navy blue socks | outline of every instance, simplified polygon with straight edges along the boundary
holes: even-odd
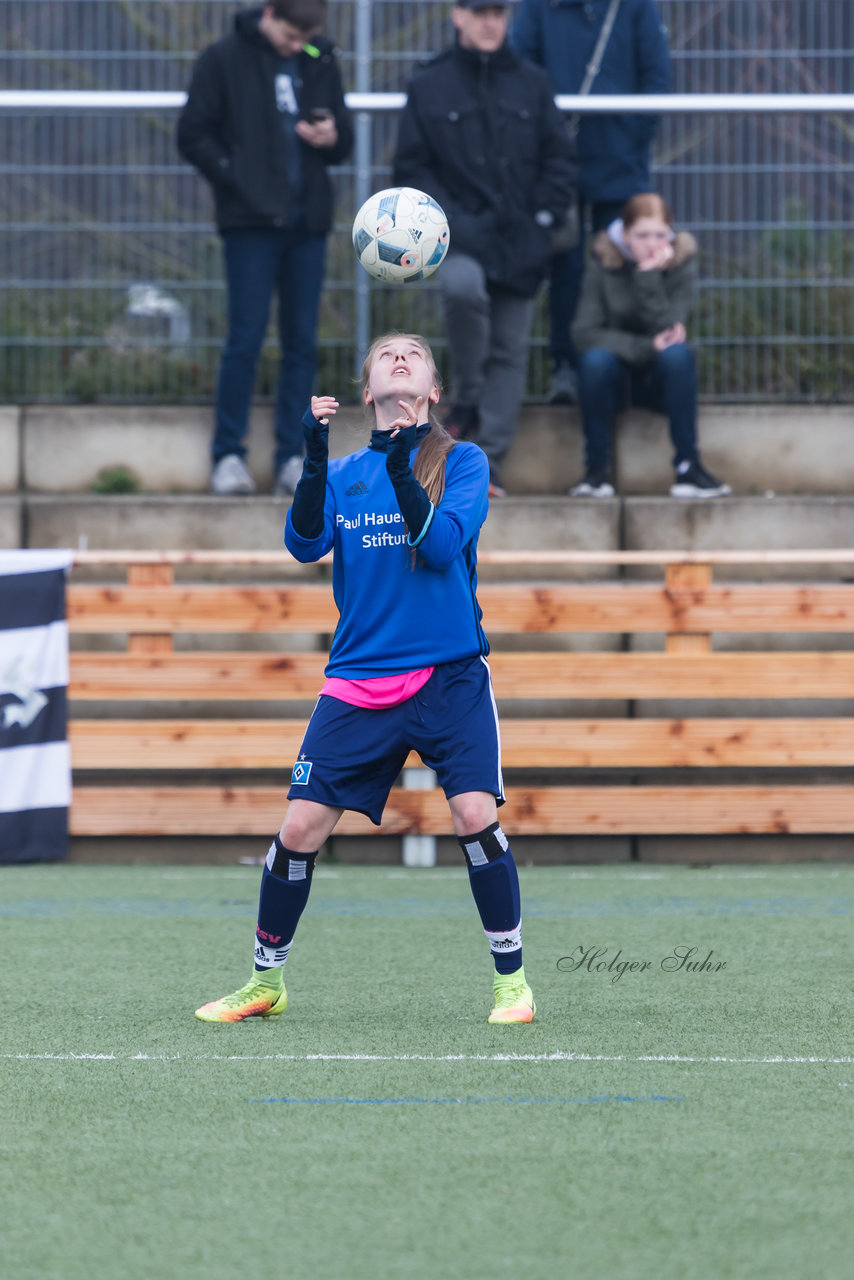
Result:
[[[492,954],[496,971],[503,974],[513,973],[522,967],[521,916],[521,901],[517,871],[511,850],[498,822],[479,832],[458,839],[466,859],[472,892]]]
[[[298,853],[286,849],[276,835],[268,853],[262,877],[254,957],[256,976],[272,969],[278,970],[278,978],[288,957],[298,922],[308,900],[317,853]]]
[[[513,973],[522,967],[521,902],[517,871],[510,847],[498,822],[481,831],[458,839],[467,863],[471,888],[497,972],[504,974]],[[268,978],[277,985],[292,945],[297,925],[308,900],[317,853],[298,853],[284,848],[277,834],[270,848],[262,876],[255,947],[255,972],[258,979]]]

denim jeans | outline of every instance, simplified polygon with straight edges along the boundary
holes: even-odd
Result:
[[[655,354],[653,359],[642,366],[631,366],[610,351],[603,348],[591,348],[579,358],[579,400],[585,439],[587,473],[600,473],[609,471],[615,418],[620,410],[632,405],[665,414],[668,419],[674,451],[674,466],[683,461],[695,461],[698,456],[696,432],[697,404],[697,381],[695,357],[692,348],[685,344],[675,344]]]
[[[317,359],[316,331],[325,264],[326,236],[310,236],[302,230],[258,229],[224,231],[223,238],[228,300],[228,333],[221,359],[217,389],[215,433],[212,448],[214,463],[227,454],[246,455],[245,444],[257,364],[267,328],[273,291],[278,295],[278,327],[281,353],[275,409],[276,471],[291,456],[303,454],[302,419],[313,391]]]
[[[578,354],[572,342],[570,333],[582,287],[585,263],[585,223],[589,217],[591,231],[594,235],[605,228],[620,215],[624,201],[611,202],[599,202],[588,205],[582,203],[579,212],[579,242],[570,250],[552,258],[549,289],[550,351],[555,364],[566,362],[578,369]]]

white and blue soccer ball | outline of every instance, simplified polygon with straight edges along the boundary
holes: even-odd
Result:
[[[450,234],[446,216],[440,205],[428,194],[409,187],[397,187],[376,192],[360,207],[353,224],[353,245],[359,263],[373,278],[389,283],[410,283],[430,276],[442,262],[448,250]]]

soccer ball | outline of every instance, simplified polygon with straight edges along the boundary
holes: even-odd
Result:
[[[448,250],[450,235],[446,215],[438,203],[427,194],[408,186],[383,190],[373,194],[361,207],[353,223],[353,244],[358,261],[373,278],[390,283],[407,283],[422,279],[432,274],[442,262]]]

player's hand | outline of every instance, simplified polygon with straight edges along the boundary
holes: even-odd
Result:
[[[335,415],[339,406],[339,402],[333,396],[312,396],[311,401],[311,412],[316,420],[324,424],[328,424],[329,418]]]
[[[422,425],[419,420],[423,402],[423,397],[418,395],[414,405],[401,399],[397,402],[403,412],[390,424],[391,438],[395,438],[400,430],[415,425]]]

